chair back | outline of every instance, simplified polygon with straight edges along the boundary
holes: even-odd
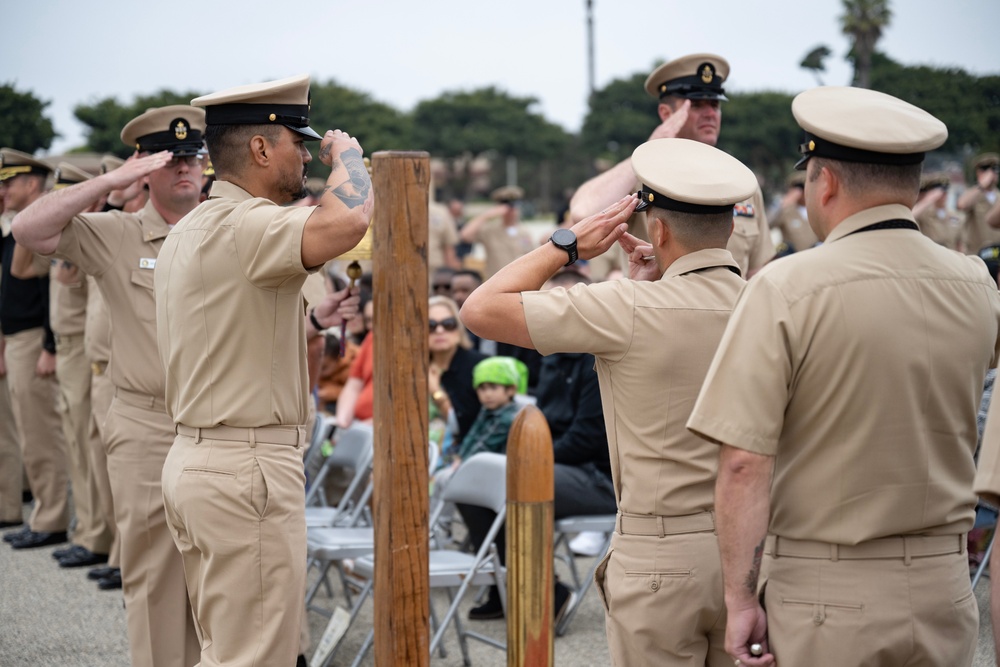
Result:
[[[490,509],[499,514],[506,509],[506,455],[488,452],[480,452],[465,460],[454,474],[443,491],[442,499],[448,502],[466,504]]]

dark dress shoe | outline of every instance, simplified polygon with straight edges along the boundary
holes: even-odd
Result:
[[[98,581],[98,587],[102,590],[107,590],[122,589],[122,579],[119,571],[104,578]]]
[[[87,574],[87,578],[96,581],[102,579],[119,572],[119,568],[108,566],[92,568]]]
[[[20,539],[30,532],[29,526],[25,525],[19,530],[10,532],[6,534],[2,537],[3,541],[8,543],[12,543]]]
[[[499,594],[498,589],[494,586],[490,588],[487,601],[479,606],[469,610],[468,617],[471,620],[488,620],[504,618],[504,611]]]
[[[42,547],[65,543],[68,540],[66,531],[50,532],[41,532],[29,531],[25,536],[11,543],[12,548],[16,550],[23,549],[29,549]]]
[[[19,526],[23,526],[24,523],[23,520],[18,520],[16,521],[0,521],[0,530]]]
[[[59,566],[63,568],[72,568],[99,565],[108,561],[108,554],[102,554],[91,552],[90,550],[81,547],[81,550],[75,552],[64,558],[59,560]]]
[[[60,560],[76,554],[82,551],[87,551],[85,548],[79,545],[71,544],[70,546],[63,548],[54,550],[51,555],[55,560]]]

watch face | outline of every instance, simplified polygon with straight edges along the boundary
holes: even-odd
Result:
[[[576,243],[576,237],[575,233],[568,229],[564,228],[559,228],[553,232],[551,239],[555,245],[562,247],[570,246]]]

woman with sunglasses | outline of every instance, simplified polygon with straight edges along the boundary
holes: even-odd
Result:
[[[460,442],[473,423],[481,407],[473,383],[473,367],[480,361],[486,358],[483,354],[473,350],[467,333],[458,316],[458,305],[451,299],[444,296],[432,296],[429,301],[429,342],[430,360],[428,376],[428,388],[433,405],[446,419],[453,410],[458,430],[453,434],[455,442]]]

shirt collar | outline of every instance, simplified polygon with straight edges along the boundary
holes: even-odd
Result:
[[[140,223],[143,241],[149,242],[165,238],[170,231],[170,227],[158,212],[150,199],[146,204],[139,214]]]
[[[825,243],[834,242],[869,225],[888,220],[900,219],[915,222],[911,209],[901,204],[890,204],[875,207],[861,211],[842,220],[827,236]]]
[[[240,201],[250,200],[255,198],[254,196],[236,184],[227,181],[217,180],[212,185],[209,197],[210,199],[221,198],[225,198]]]
[[[731,267],[739,271],[739,266],[735,261],[732,255],[728,250],[720,248],[708,248],[689,253],[678,258],[666,269],[661,279],[669,278],[709,268],[720,267]]]

